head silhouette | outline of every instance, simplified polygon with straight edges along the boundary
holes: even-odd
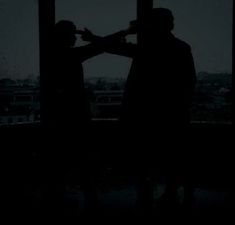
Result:
[[[76,27],[73,22],[66,20],[62,20],[55,24],[54,31],[54,41],[61,46],[66,47],[73,47],[75,44],[77,39],[75,35],[76,33]]]
[[[163,8],[153,8],[152,11],[150,21],[153,28],[158,30],[159,31],[164,33],[168,33],[172,31],[174,27],[174,18],[172,13],[169,9]]]

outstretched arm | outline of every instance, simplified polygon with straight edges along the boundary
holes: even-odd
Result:
[[[130,34],[130,29],[128,28],[127,30],[123,30],[113,34],[103,37],[97,36],[93,34],[88,30],[87,31],[87,28],[82,36],[82,40],[92,42],[92,44],[99,43],[103,46],[105,52],[118,55],[129,57],[134,57],[136,54],[137,45],[130,43],[126,43],[125,38],[126,35]]]

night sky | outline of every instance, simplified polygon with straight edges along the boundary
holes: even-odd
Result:
[[[191,45],[196,65],[197,71],[222,72],[231,72],[232,57],[232,0],[155,0],[153,5],[170,8],[175,16],[175,27],[174,34],[187,42]],[[37,0],[0,0],[0,78],[5,76],[17,78],[22,78],[31,75],[36,76],[39,74],[38,61],[38,17]],[[74,21],[80,28],[87,27],[99,35],[105,35],[127,27],[129,20],[136,18],[136,0],[56,0],[56,20],[67,19]],[[90,60],[84,64],[86,77],[94,76],[125,77],[127,76],[131,60],[127,58],[105,54]],[[78,45],[84,44],[78,40]]]

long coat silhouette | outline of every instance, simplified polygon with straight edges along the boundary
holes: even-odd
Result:
[[[145,45],[145,49],[139,50],[137,44],[127,43],[117,43],[109,48],[108,52],[133,58],[133,60],[126,84],[123,100],[123,110],[121,118],[127,123],[136,124],[149,125],[153,123],[158,126],[164,126],[181,125],[189,122],[190,116],[190,110],[189,112],[196,80],[195,68],[190,46],[170,33],[163,37],[159,37],[157,33],[153,32],[150,36],[148,41]],[[143,62],[143,56],[146,60]]]
[[[177,193],[178,177],[181,177],[183,183],[185,188],[185,197],[184,201],[191,205],[193,198],[193,192],[191,167],[189,167],[190,155],[190,149],[187,142],[190,137],[189,131],[190,117],[190,108],[192,101],[196,80],[196,73],[191,48],[187,43],[175,37],[171,31],[173,28],[173,16],[169,10],[159,8],[153,10],[151,29],[146,29],[147,33],[144,34],[146,39],[142,46],[134,44],[121,42],[112,44],[107,51],[116,54],[129,57],[133,59],[130,71],[127,80],[123,100],[123,107],[121,116],[121,120],[125,128],[127,148],[129,149],[131,157],[128,158],[136,163],[138,190],[138,200],[141,208],[148,213],[151,212],[151,208],[153,192],[153,185],[145,179],[149,173],[149,168],[157,168],[158,174],[162,173],[166,175],[166,190],[163,199],[167,200],[170,206],[176,199]]]

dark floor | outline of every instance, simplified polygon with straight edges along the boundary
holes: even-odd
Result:
[[[190,221],[189,224],[193,224],[195,221],[197,225],[204,222],[206,220],[211,222],[207,224],[212,224],[212,221],[223,221],[223,224],[229,224],[224,221],[230,221],[233,217],[233,209],[234,195],[231,190],[215,190],[211,189],[195,188],[194,194],[195,200],[194,204],[189,209],[189,206],[184,207],[183,200],[184,188],[179,186],[178,191],[179,201],[174,205],[160,203],[161,196],[164,192],[165,185],[156,183],[154,185],[154,200],[152,212],[153,213],[145,215],[145,218],[152,219],[156,221],[164,220],[185,221]],[[143,218],[144,214],[137,210],[136,206],[137,194],[136,188],[134,184],[128,183],[130,184],[122,184],[118,186],[110,185],[101,185],[97,188],[98,198],[98,205],[95,212],[91,211],[85,214],[84,207],[84,195],[79,185],[67,188],[66,197],[66,201],[64,210],[66,218],[78,219],[83,218],[91,219],[98,218],[133,218],[131,219]],[[34,191],[32,198],[32,215],[40,216],[38,213],[40,202],[40,192]]]
[[[154,204],[152,216],[156,219],[156,222],[161,219],[165,220],[170,219],[189,220],[188,224],[193,224],[193,221],[200,224],[207,220],[207,224],[212,224],[220,220],[222,224],[232,224],[223,221],[233,219],[235,198],[233,190],[234,168],[233,147],[232,149],[233,139],[231,130],[211,127],[209,128],[200,128],[190,141],[188,146],[189,156],[188,163],[195,173],[195,202],[191,208],[186,209],[180,203],[171,208],[171,204],[159,204],[158,198],[162,195],[164,188],[164,182],[156,180],[154,191]],[[2,140],[5,142],[1,150],[2,168],[3,173],[2,180],[2,209],[10,213],[8,218],[13,218],[23,214],[26,217],[33,217],[35,221],[41,217],[40,208],[42,195],[38,186],[44,185],[38,181],[43,165],[40,154],[46,154],[49,148],[40,136],[38,130],[28,129],[26,133],[19,129],[1,131]],[[138,218],[141,214],[136,207],[136,186],[122,175],[127,173],[123,170],[119,177],[111,171],[108,180],[106,175],[103,180],[100,180],[97,188],[99,193],[98,198],[99,202],[96,213],[92,213],[84,214],[84,195],[81,189],[78,185],[72,185],[67,189],[66,194],[67,203],[65,205],[65,212],[68,218],[77,218],[81,215],[92,219],[99,215],[106,217],[120,218],[124,217]],[[96,139],[90,138],[94,143],[93,145],[102,149],[105,145],[106,151],[98,165],[102,165],[110,162],[122,167],[123,154],[126,153],[117,135],[107,128],[105,134],[101,133]],[[179,187],[179,196],[182,196],[183,189]],[[131,156],[128,165],[132,165],[133,160]],[[157,154],[154,159],[158,159]],[[55,145],[49,145],[51,148]],[[158,170],[157,173],[161,174]]]

